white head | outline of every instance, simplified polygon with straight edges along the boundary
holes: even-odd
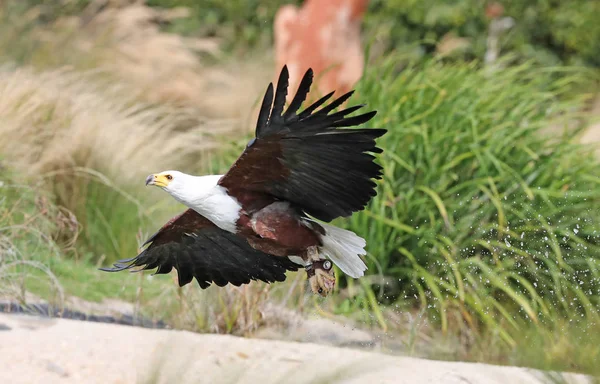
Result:
[[[216,186],[220,175],[200,176],[194,176],[173,170],[169,170],[154,174],[149,175],[146,179],[146,185],[152,185],[160,187],[177,200],[189,206],[196,204],[198,199],[202,199],[212,189]]]
[[[146,185],[153,185],[161,188],[167,192],[177,200],[185,204],[192,196],[188,196],[195,190],[196,181],[197,177],[180,172],[178,171],[171,170],[149,175],[146,179]]]
[[[201,214],[223,229],[232,232],[236,232],[236,224],[241,207],[237,201],[227,193],[226,189],[217,184],[222,175],[193,176],[177,171],[165,171],[155,174],[149,175],[146,179],[146,185],[152,185],[160,187],[171,195],[176,200]]]
[[[186,183],[187,179],[189,184],[189,179],[194,177],[183,173],[178,171],[171,170],[149,175],[146,179],[145,185],[152,185],[160,187],[167,192],[171,192],[183,188]]]

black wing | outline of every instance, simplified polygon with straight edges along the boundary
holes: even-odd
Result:
[[[253,210],[271,201],[278,200],[288,201],[310,215],[324,221],[330,221],[337,217],[344,217],[362,209],[376,193],[374,179],[381,179],[381,167],[375,163],[373,153],[380,153],[381,149],[376,147],[375,139],[385,133],[386,129],[350,129],[346,128],[365,123],[375,115],[375,111],[350,117],[346,117],[363,106],[359,105],[347,108],[335,113],[330,113],[349,99],[353,91],[345,94],[318,110],[334,93],[328,94],[297,114],[309,91],[313,76],[312,70],[308,70],[300,83],[298,91],[285,112],[284,108],[289,80],[288,69],[284,66],[279,78],[276,91],[270,83],[263,100],[257,123],[255,137],[231,168],[218,183],[227,189],[229,194],[237,198],[247,210]]]
[[[151,244],[134,258],[118,261],[113,268],[100,268],[104,271],[114,272],[139,267],[136,271],[153,269],[157,268],[156,274],[168,274],[173,268],[177,269],[179,286],[187,285],[195,277],[202,289],[209,287],[212,282],[219,286],[224,286],[228,283],[238,286],[249,283],[252,279],[270,283],[285,280],[287,270],[296,271],[300,266],[294,263],[286,257],[279,257],[263,253],[252,248],[244,238],[216,227],[212,222],[192,210],[188,210],[170,221],[148,240],[144,245]]]

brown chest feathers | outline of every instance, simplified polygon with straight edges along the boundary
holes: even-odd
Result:
[[[296,212],[287,202],[275,202],[251,214],[242,213],[237,223],[239,233],[245,235],[252,247],[263,252],[279,256],[286,256],[291,255],[302,256],[309,247],[322,245],[321,236],[324,232],[323,228],[314,222],[303,219]]]

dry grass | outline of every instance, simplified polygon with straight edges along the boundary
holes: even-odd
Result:
[[[0,70],[0,114],[4,117],[0,123],[0,134],[4,138],[0,143],[0,152],[11,167],[37,175],[64,168],[83,167],[100,170],[118,178],[121,183],[138,180],[152,170],[181,166],[188,161],[191,154],[197,158],[204,150],[213,148],[215,142],[210,140],[210,134],[217,134],[228,126],[222,124],[201,122],[181,109],[177,110],[149,105],[138,102],[138,94],[119,84],[99,84],[93,80],[93,75],[60,70],[39,73],[26,69],[12,69],[5,67]]]
[[[215,148],[219,144],[218,136],[232,127],[230,121],[206,121],[181,108],[150,105],[139,101],[139,94],[124,85],[97,80],[96,74],[59,70],[36,72],[31,69],[0,67],[0,113],[3,117],[0,123],[0,153],[5,164],[20,174],[33,178],[46,177],[48,187],[54,192],[56,204],[73,212],[84,226],[83,238],[92,241],[103,238],[110,247],[92,246],[91,251],[111,259],[135,252],[137,247],[136,232],[144,227],[138,218],[149,214],[145,210],[160,194],[141,194],[140,189],[146,174],[166,169],[179,168],[192,172],[198,169],[205,151]],[[165,218],[159,215],[158,221]]]
[[[233,63],[220,61],[222,54],[217,40],[191,38],[165,33],[160,30],[157,21],[167,18],[165,12],[139,4],[120,8],[109,8],[96,15],[83,30],[88,34],[88,46],[96,36],[110,31],[110,44],[100,58],[100,65],[108,67],[112,74],[142,90],[149,101],[162,103],[166,102],[198,108],[204,114],[211,117],[246,118],[252,106],[261,94],[272,73],[272,61],[269,55],[258,56],[249,61]],[[206,65],[198,58],[203,55],[209,61],[217,61],[220,65]]]
[[[74,238],[77,234],[77,224],[68,213],[50,204],[47,199],[33,188],[25,185],[14,184],[4,177],[0,177],[0,298],[8,298],[21,303],[26,303],[28,295],[27,284],[32,283],[46,291],[49,304],[62,307],[65,300],[64,290],[58,278],[44,263],[29,257],[30,253],[43,253],[53,258],[60,254],[60,248],[55,239],[55,235],[62,232]]]
[[[160,318],[166,319],[173,327],[192,331],[249,336],[261,328],[267,326],[288,326],[295,321],[305,308],[310,306],[311,295],[305,289],[306,282],[305,275],[301,273],[289,274],[286,282],[274,284],[255,282],[238,287],[230,285],[223,287],[212,286],[205,290],[199,289],[195,282],[180,288],[175,281],[164,284],[160,295],[149,297],[142,290],[138,293],[147,311]],[[165,276],[157,276],[154,280],[171,280]],[[293,312],[287,311],[287,307],[295,307]],[[152,281],[151,284],[159,284],[161,281]],[[175,275],[171,279],[176,280]]]
[[[4,61],[15,60],[21,67],[0,67],[0,109],[3,119],[0,123],[0,157],[10,168],[31,177],[44,176],[56,198],[55,203],[73,212],[83,225],[82,239],[86,246],[76,248],[77,254],[90,253],[93,259],[108,261],[128,256],[137,251],[136,233],[152,231],[178,207],[156,191],[141,193],[142,180],[149,173],[167,169],[180,169],[190,173],[201,172],[207,160],[203,156],[236,132],[245,131],[251,126],[248,119],[270,73],[256,61],[245,63],[230,63],[225,67],[203,65],[197,53],[202,52],[218,56],[218,47],[211,41],[189,39],[161,32],[157,23],[168,15],[139,4],[95,9],[92,4],[82,15],[59,19],[51,24],[42,26],[36,22],[40,10],[35,7],[22,14],[13,14],[9,7],[0,6],[0,15],[5,22],[0,28],[0,55]],[[159,195],[167,206],[156,205]]]
[[[221,53],[219,41],[211,39],[190,38],[163,32],[158,25],[186,12],[163,11],[140,4],[113,4],[106,7],[97,6],[99,2],[92,2],[81,15],[60,18],[53,23],[41,25],[37,22],[40,12],[38,7],[33,7],[23,14],[9,12],[10,7],[0,5],[0,18],[5,24],[0,26],[0,59],[7,61],[15,60],[21,64],[30,64],[40,69],[57,68],[67,66],[79,70],[102,69],[109,79],[127,85],[136,91],[143,100],[153,103],[167,103],[194,109],[194,113],[211,118],[236,119],[235,129],[242,130],[248,129],[248,119],[273,74],[272,54],[262,52],[251,57],[247,55],[243,61],[232,60]]]

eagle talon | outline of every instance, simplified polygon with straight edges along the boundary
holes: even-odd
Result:
[[[330,260],[318,260],[306,266],[307,275],[311,289],[314,293],[325,297],[333,290],[335,283],[335,274]]]

